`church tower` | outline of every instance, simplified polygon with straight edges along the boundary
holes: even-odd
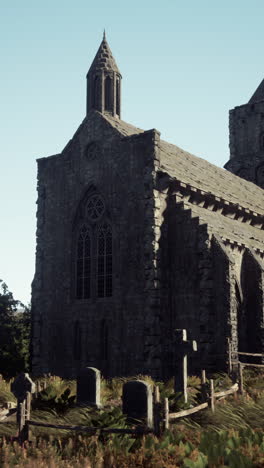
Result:
[[[264,80],[263,80],[247,104],[236,107],[230,111],[229,120],[229,132],[230,160],[226,163],[225,168],[231,172],[243,178],[256,184],[264,189]]]
[[[109,114],[115,117],[121,118],[120,110],[121,98],[121,81],[122,77],[116,63],[106,39],[105,31],[104,36],[93,62],[87,74],[87,113],[92,109],[97,110],[104,114]]]

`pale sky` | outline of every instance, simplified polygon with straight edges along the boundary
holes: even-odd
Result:
[[[146,130],[154,127],[161,132],[161,137],[219,166],[223,166],[229,157],[228,138],[228,111],[235,106],[246,103],[264,77],[263,53],[264,37],[263,21],[264,15],[264,0],[224,0],[220,1],[206,0],[162,0],[121,1],[57,0],[15,0],[11,2],[0,0],[0,44],[1,54],[0,121],[1,135],[0,144],[1,166],[0,176],[1,214],[0,247],[0,278],[6,282],[16,299],[29,303],[35,263],[36,199],[36,159],[61,152],[85,116],[86,73],[98,49],[105,27],[108,42],[122,74],[122,119]]]

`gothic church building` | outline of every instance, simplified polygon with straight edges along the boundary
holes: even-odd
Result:
[[[238,350],[246,352],[264,352],[263,300],[264,288],[264,127],[264,82],[247,104],[236,108],[230,112],[230,142],[231,156],[225,171],[163,140],[156,129],[144,131],[121,120],[121,75],[105,37],[87,74],[87,115],[76,132],[61,153],[38,160],[38,197],[36,270],[32,290],[33,329],[32,333],[33,355],[32,365],[34,374],[51,373],[67,377],[75,376],[81,367],[92,366],[99,368],[107,376],[146,374],[165,379],[173,375],[178,346],[174,330],[186,328],[189,338],[198,341],[198,351],[192,359],[192,372],[201,369],[225,369],[227,361],[227,338],[231,340],[234,360]]]

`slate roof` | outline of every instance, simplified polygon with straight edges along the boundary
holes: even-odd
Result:
[[[124,136],[131,136],[137,134],[144,133],[144,130],[143,130],[132,125],[127,123],[127,122],[120,120],[122,119],[117,119],[113,117],[109,114],[102,114],[103,118],[109,122],[111,126],[117,130]]]
[[[248,209],[260,215],[264,215],[264,190],[254,184],[239,177],[224,169],[220,168],[209,162],[165,141],[160,140],[160,169],[179,181],[183,182],[197,189]],[[144,133],[142,130],[114,117],[104,115],[103,117],[116,129],[124,136],[130,136],[135,134]],[[209,211],[210,215],[213,212]]]
[[[230,202],[251,210],[261,215],[264,215],[264,190],[260,188],[256,185],[241,178],[223,169],[216,166],[201,158],[195,156],[187,152],[176,146],[161,140],[160,145],[160,151],[161,169],[176,179],[208,193],[224,199]]]
[[[254,249],[264,250],[264,231],[256,228],[252,226],[241,222],[237,220],[228,218],[229,217],[224,216],[218,212],[211,211],[196,205],[191,205],[187,208],[190,208],[192,212],[192,216],[199,216],[199,224],[206,224],[212,229],[213,233],[218,234],[222,239],[226,238],[233,241],[253,248]]]
[[[88,75],[91,71],[93,72],[101,70],[112,70],[116,72],[120,75],[120,72],[118,68],[110,48],[106,40],[105,35],[104,35],[103,39],[96,54],[96,55],[88,72]]]

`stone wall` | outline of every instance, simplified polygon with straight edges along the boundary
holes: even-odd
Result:
[[[256,103],[249,103],[242,106],[236,107],[230,111],[229,120],[229,134],[230,160],[226,163],[225,168],[245,179],[251,181],[264,188],[264,178],[262,166],[264,163],[264,100]]]
[[[152,131],[129,137],[123,137],[98,114],[93,112],[84,122],[61,154],[38,161],[38,212],[36,273],[33,285],[33,373],[51,372],[66,376],[74,376],[81,366],[90,365],[103,368],[108,375],[124,375],[157,370],[159,363],[155,362],[152,351],[156,346],[159,330],[157,314],[159,300],[158,296],[155,257],[157,250],[155,224],[155,212],[159,201],[153,201],[153,182],[155,178],[156,150],[159,133]],[[113,297],[97,298],[95,294],[89,300],[77,300],[75,296],[74,279],[75,231],[78,227],[80,206],[87,193],[100,193],[106,204],[105,216],[111,223],[113,230]],[[107,360],[103,359],[101,350],[102,322],[107,328],[109,336],[108,341]],[[74,359],[74,329],[78,320],[81,353],[78,360]]]

